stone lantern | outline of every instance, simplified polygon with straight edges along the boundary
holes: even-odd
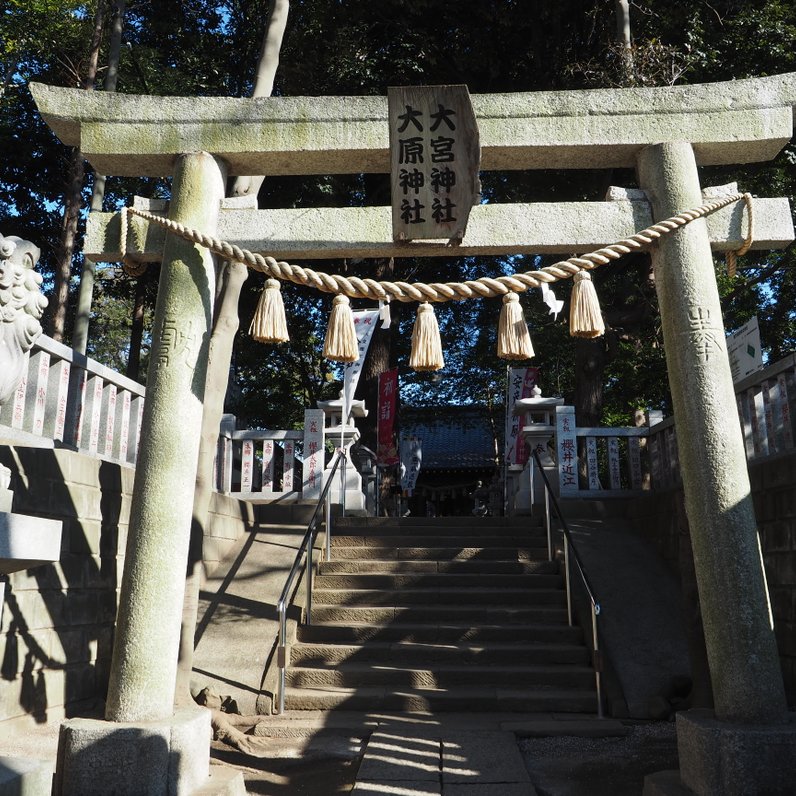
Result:
[[[317,407],[324,412],[324,438],[332,443],[337,448],[342,447],[348,452],[353,444],[357,442],[361,435],[354,423],[354,419],[367,417],[368,411],[363,400],[352,400],[348,406],[347,417],[343,417],[345,410],[342,390],[338,399],[317,402]],[[330,489],[332,503],[341,503],[341,479],[345,481],[345,509],[347,514],[366,515],[365,498],[362,487],[362,479],[353,462],[348,461],[344,474],[340,468],[335,476],[335,481]],[[329,476],[327,471],[325,479]]]
[[[557,492],[558,487],[555,463],[549,455],[548,444],[555,434],[555,417],[556,407],[565,404],[562,398],[543,397],[539,386],[534,386],[531,397],[517,399],[512,413],[522,418],[520,431],[528,447],[529,457],[524,469],[519,475],[514,502],[515,511],[532,510],[533,505],[544,502],[544,484],[536,469],[531,453],[537,451],[553,490]]]

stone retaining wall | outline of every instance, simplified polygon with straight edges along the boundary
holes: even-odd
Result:
[[[0,721],[28,714],[43,722],[48,713],[57,717],[68,711],[69,704],[105,696],[109,671],[113,630],[127,534],[134,467],[99,460],[73,451],[1,446],[0,462],[12,470],[13,512],[64,521],[60,562],[10,575],[0,630]],[[254,522],[253,506],[214,493],[209,527],[204,542],[206,564],[212,571],[228,549]]]
[[[789,453],[769,457],[761,462],[751,464],[749,470],[777,640],[789,706],[796,707],[796,455]],[[693,562],[683,504],[683,494],[680,488],[660,492],[632,501],[628,517],[634,525],[658,550],[665,560],[680,572],[686,595],[695,584],[692,573]]]

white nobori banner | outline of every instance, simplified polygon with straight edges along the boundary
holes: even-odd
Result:
[[[401,437],[400,442],[400,465],[401,487],[403,491],[407,492],[410,496],[415,488],[422,463],[422,439],[415,436]]]
[[[373,309],[353,311],[353,314],[358,346],[358,357],[357,361],[345,364],[344,373],[343,406],[343,425],[347,422],[356,389],[362,370],[369,345],[375,328],[378,322],[380,309]]]

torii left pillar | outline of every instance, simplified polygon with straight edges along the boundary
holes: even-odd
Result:
[[[121,591],[105,721],[71,720],[61,727],[55,793],[64,795],[119,794],[188,794],[209,783],[210,712],[202,708],[173,710],[182,610],[215,283],[214,260],[207,250],[171,235],[166,242],[154,320],[153,343]],[[169,218],[213,235],[225,186],[225,167],[211,155],[201,152],[176,158]]]

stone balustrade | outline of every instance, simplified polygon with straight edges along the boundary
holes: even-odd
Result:
[[[556,417],[556,460],[560,491],[562,497],[620,497],[651,488],[661,490],[679,487],[682,482],[674,417],[663,418],[663,413],[654,409],[647,413],[647,427],[606,428],[583,428],[576,425],[574,407],[559,406]],[[792,355],[749,376],[735,385],[738,414],[746,448],[747,460],[751,463],[773,455],[794,452],[796,433],[793,420],[796,409],[796,355]]]
[[[557,406],[556,411],[556,450],[560,496],[565,497],[619,497],[641,492],[645,485],[645,474],[649,469],[646,454],[645,438],[649,430],[644,427],[576,427],[574,406]]]
[[[793,420],[796,409],[796,355],[790,354],[782,360],[750,375],[735,385],[737,408],[748,461],[752,463],[773,455],[793,452],[796,433]],[[673,488],[681,484],[678,450],[674,419],[670,417],[663,420],[661,413],[651,413],[648,441],[653,487],[657,489]]]
[[[301,494],[301,466],[303,459],[303,431],[269,430],[235,430],[235,416],[225,415],[222,421],[216,470],[217,478],[216,487],[219,491],[241,499],[257,502],[274,502],[289,503],[297,501]]]
[[[42,334],[31,349],[22,379],[12,398],[0,407],[0,441],[39,448],[68,448],[122,464],[136,465],[146,391],[144,386]],[[234,415],[225,415],[221,424],[216,458],[214,486],[217,491],[254,503],[269,502],[287,503],[316,499],[320,492],[325,464],[324,445],[324,413],[320,410],[309,410],[305,415],[306,430],[241,430],[236,428]]]
[[[146,388],[136,382],[42,334],[31,349],[27,368],[12,398],[0,407],[0,432],[5,440],[40,447],[66,447],[129,464],[135,464]]]
[[[0,434],[5,440],[40,447],[66,447],[122,463],[135,465],[146,390],[142,385],[42,334],[31,349],[27,370],[12,399],[0,407]],[[649,413],[647,427],[605,428],[577,428],[572,407],[559,407],[556,422],[556,456],[562,496],[597,497],[619,496],[649,488],[666,489],[681,484],[674,419],[654,410]],[[220,430],[215,487],[220,492],[256,502],[294,502],[301,498],[304,431],[283,430],[238,430],[226,415]],[[792,354],[736,384],[737,407],[749,462],[795,449],[796,432],[793,419],[796,411],[796,355]]]

